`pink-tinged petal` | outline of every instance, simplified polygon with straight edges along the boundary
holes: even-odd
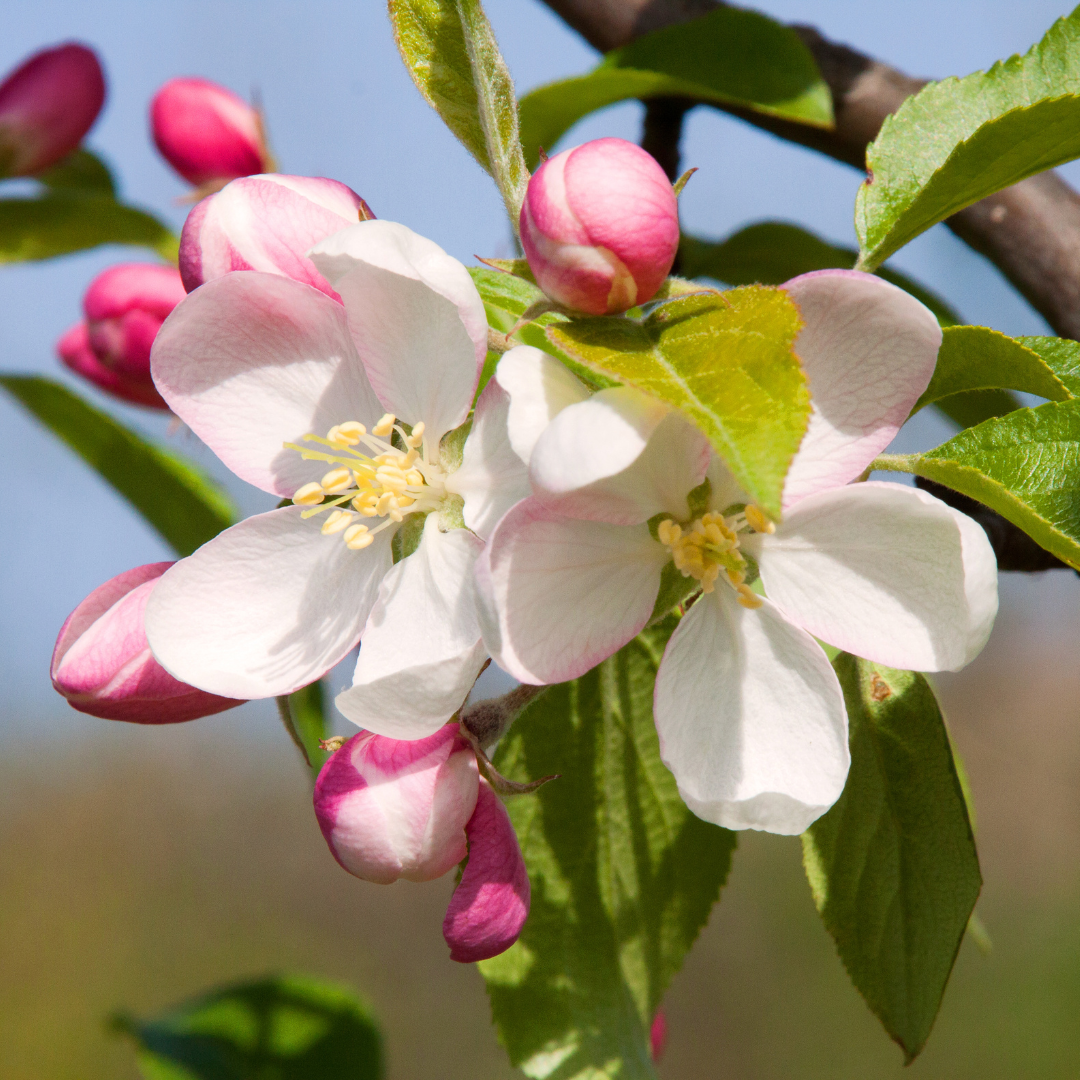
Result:
[[[531,494],[528,469],[511,445],[508,434],[509,396],[493,378],[486,386],[477,403],[471,430],[465,443],[460,467],[448,476],[445,486],[449,492],[461,495],[464,500],[463,516],[465,525],[483,539],[487,539],[502,516],[515,503]]]
[[[832,645],[869,660],[895,667],[924,671],[957,670],[970,661],[986,643],[997,611],[996,559],[981,527],[924,491],[892,483],[869,482],[825,492],[803,500],[786,514],[775,534],[752,541],[767,594],[791,621]]]
[[[622,387],[599,391],[586,401],[566,407],[552,421],[536,443],[530,463],[530,476],[538,498],[552,509],[568,516],[626,525],[642,523],[662,511],[682,520],[688,515],[686,495],[703,481],[710,457],[709,441],[680,415],[634,389]]]
[[[532,346],[517,346],[505,354],[499,362],[494,378],[510,396],[508,423],[510,444],[522,461],[529,463],[536,442],[551,420],[569,405],[586,400],[591,392],[556,358]]]
[[[247,272],[229,274],[208,283],[189,295],[166,321],[155,342],[151,360],[155,384],[173,411],[242,479],[275,495],[290,497],[301,485],[319,478],[331,466],[303,460],[298,452],[284,448],[283,442],[300,443],[306,433],[324,436],[332,426],[353,419],[370,426],[383,414],[381,405],[371,388],[351,340],[342,306],[311,287],[275,275]]]
[[[176,723],[211,715],[239,705],[240,701],[208,694],[171,677],[153,658],[145,634],[144,613],[147,600],[161,575],[173,564],[167,563],[148,564],[117,576],[90,594],[67,619],[58,637],[51,664],[51,676],[54,687],[76,710],[102,718],[149,724]]]
[[[386,885],[396,880],[427,881],[441,876],[466,857],[467,848],[466,827],[476,808],[478,789],[476,757],[456,724],[447,724],[425,739],[405,742],[361,732],[328,758],[316,782],[313,801],[319,825],[334,857],[345,870],[363,879]]]
[[[668,560],[668,551],[652,538],[646,525],[624,526],[566,518],[547,509],[532,497],[514,506],[499,524],[477,564],[480,621],[487,649],[500,666],[522,682],[541,684],[562,682],[580,676],[615,652],[643,628],[651,614],[659,591],[661,569]]]
[[[205,282],[237,270],[252,270],[282,275],[315,287],[335,299],[340,299],[306,255],[315,244],[344,228],[372,216],[363,199],[343,183],[324,178],[271,174],[242,177],[226,185],[221,191],[202,200],[189,214],[181,236],[179,265],[188,292]]]
[[[845,704],[838,680],[822,649],[808,634],[788,622],[770,602],[753,611],[738,605],[732,589],[720,584],[714,593],[702,597],[684,616],[668,644],[656,681],[654,712],[663,761],[673,773],[684,801],[697,816],[727,828],[761,830],[785,835],[800,834],[835,802],[843,790],[850,762]]]
[[[486,656],[477,619],[473,566],[484,544],[464,528],[440,533],[438,512],[428,516],[418,550],[397,563],[384,577],[378,597],[361,635],[361,647],[351,687],[335,699],[340,712],[359,726],[394,739],[419,739],[437,730],[460,708],[478,676]]]
[[[859,476],[894,437],[933,374],[942,333],[933,313],[909,294],[875,276],[854,271],[824,270],[794,278],[782,286],[797,304],[805,324],[794,346],[807,375],[812,401],[811,421],[786,478],[784,493],[784,509],[815,493],[845,484]]]
[[[302,520],[300,507],[286,507],[247,519],[223,532],[165,573],[146,606],[146,633],[156,659],[174,677],[212,693],[241,698],[262,698],[287,694],[320,678],[356,645],[383,578],[392,564],[390,530],[379,533],[370,547],[356,552],[347,548],[340,535],[321,535],[319,520]]]
[[[64,364],[72,371],[106,392],[127,402],[161,410],[168,410],[168,406],[157,390],[149,376],[142,378],[134,377],[106,365],[98,357],[91,346],[89,327],[83,322],[68,330],[56,344],[57,353]]]
[[[487,321],[484,306],[466,268],[431,241],[395,222],[370,221],[345,229],[316,246],[309,254],[314,264],[343,299],[351,330],[373,387],[388,410],[412,425],[423,420],[430,441],[434,446],[445,432],[465,422],[487,352]]]
[[[531,896],[528,874],[508,813],[496,794],[485,781],[481,779],[475,811],[466,828],[468,839],[468,862],[452,897],[443,924],[443,935],[451,950],[451,959],[463,963],[471,963],[499,955],[515,943],[528,916]]]

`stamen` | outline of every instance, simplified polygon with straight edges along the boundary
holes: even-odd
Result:
[[[747,522],[754,532],[761,533],[771,534],[775,533],[775,524],[767,518],[757,505],[749,504],[744,508],[744,515]]]
[[[322,534],[327,535],[337,533],[349,527],[355,515],[348,511],[338,510],[334,510],[323,524],[321,528]]]
[[[701,583],[702,592],[707,594],[712,592],[722,572],[729,585],[737,591],[739,602],[748,607],[760,607],[760,601],[745,584],[747,564],[739,549],[739,536],[720,513],[708,513],[694,521],[687,531],[670,518],[660,522],[657,528],[658,540],[671,550],[674,565],[684,576],[693,578]]]
[[[320,484],[312,482],[304,485],[295,492],[292,500],[294,504],[307,506],[312,505],[316,505],[322,502],[325,496],[325,492]]]
[[[333,426],[327,434],[327,440],[332,443],[336,443],[351,446],[358,444],[360,440],[367,432],[366,427],[357,421],[347,421],[342,424]]]
[[[737,602],[744,607],[750,609],[759,609],[763,604],[762,598],[753,592],[748,585],[741,583],[736,586],[737,596]]]
[[[372,429],[372,434],[378,437],[384,437],[389,436],[392,432],[396,418],[392,413],[387,413],[383,415]]]
[[[344,540],[347,547],[352,550],[361,550],[373,543],[374,537],[366,525],[360,524],[356,524],[345,530],[344,536]]]
[[[413,427],[411,435],[405,438],[406,445],[412,449],[418,448],[422,445],[425,428],[424,422],[420,421]]]
[[[337,494],[348,489],[352,486],[352,474],[349,468],[339,467],[328,472],[321,478],[321,485],[324,491],[333,494]]]

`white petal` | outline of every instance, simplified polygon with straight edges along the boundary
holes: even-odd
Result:
[[[796,302],[806,324],[794,345],[808,378],[813,408],[809,426],[787,476],[784,491],[784,508],[811,494],[851,482],[890,443],[933,374],[942,333],[934,315],[911,295],[876,276],[853,271],[827,270],[796,277],[783,286]]]
[[[372,385],[386,409],[410,424],[425,422],[428,439],[434,446],[445,432],[464,423],[487,352],[487,322],[483,304],[466,268],[431,241],[394,222],[374,220],[349,227],[319,243],[310,253],[312,261],[342,298],[351,331]]]
[[[301,507],[286,507],[247,519],[218,535],[164,574],[153,591],[145,615],[147,636],[157,661],[175,678],[212,693],[239,698],[259,698],[287,694],[320,678],[355,646],[384,574],[391,564],[389,529],[378,535],[371,546],[361,551],[348,550],[339,535],[322,536],[318,519],[301,520]]]
[[[739,606],[731,589],[719,585],[714,593],[702,597],[683,618],[669,642],[656,680],[654,709],[663,762],[672,770],[685,803],[698,817],[730,829],[756,829],[786,835],[801,833],[834,803],[843,790],[850,762],[845,704],[839,683],[822,649],[808,634],[789,624],[769,602],[752,611]]]
[[[559,360],[533,346],[517,346],[504,355],[497,366],[495,378],[511,398],[508,425],[511,445],[520,458],[528,463],[537,440],[550,421],[567,406],[587,399],[591,392]]]
[[[487,649],[502,668],[523,682],[537,684],[561,682],[579,676],[609,656],[639,632],[650,617],[657,598],[662,567],[668,560],[668,551],[652,538],[646,525],[624,526],[565,518],[548,510],[533,497],[514,506],[499,524],[477,566],[481,622]]]
[[[703,480],[711,456],[706,437],[678,413],[633,389],[620,387],[600,391],[587,400],[564,408],[551,422],[535,444],[529,470],[537,496],[552,509],[570,516],[627,525],[643,522],[663,511],[682,521],[687,515],[686,495]]]
[[[461,466],[449,475],[446,482],[446,489],[465,498],[463,514],[465,525],[486,540],[498,521],[513,504],[532,493],[527,467],[511,446],[508,436],[507,421],[511,398],[493,378],[486,386],[477,403],[471,430],[464,446]]]
[[[986,642],[997,610],[996,559],[981,527],[925,492],[898,484],[871,482],[848,486],[808,497],[788,512],[774,535],[758,537],[747,544],[756,554],[766,592],[789,619],[824,641],[866,659],[896,667],[923,671],[956,670],[970,661]]]
[[[377,601],[364,628],[352,687],[338,696],[336,705],[347,718],[368,730],[387,737],[411,740],[427,737],[442,727],[463,704],[486,658],[477,619],[473,567],[483,543],[464,528],[440,533],[437,513],[427,517],[421,543],[415,552],[396,564],[384,578]]]
[[[354,419],[370,425],[383,413],[352,342],[341,306],[313,287],[276,275],[252,272],[233,272],[200,286],[179,304],[160,329],[151,354],[155,383],[172,410],[241,478],[275,495],[290,496],[298,487],[323,475],[329,465],[303,461],[297,452],[282,448],[285,441],[297,442],[308,432],[323,436],[333,425]]]

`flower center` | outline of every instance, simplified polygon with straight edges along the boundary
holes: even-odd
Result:
[[[306,484],[295,492],[292,503],[310,508],[301,515],[306,518],[330,511],[321,528],[323,534],[341,533],[347,547],[358,551],[370,545],[378,533],[402,521],[406,513],[425,513],[439,508],[445,496],[445,474],[440,465],[430,459],[422,421],[407,433],[392,414],[385,414],[369,432],[359,421],[349,421],[333,426],[324,438],[309,433],[302,441],[323,445],[327,450],[314,450],[287,442],[284,447],[298,451],[305,460],[322,460],[334,466],[317,482]],[[407,449],[399,450],[391,442],[396,431]],[[383,518],[373,529],[362,519]]]
[[[704,514],[685,529],[671,518],[661,521],[656,529],[659,541],[670,549],[675,567],[685,576],[701,582],[702,593],[711,593],[721,575],[736,592],[738,602],[743,606],[752,609],[760,607],[762,602],[746,583],[748,563],[740,548],[740,534],[750,531],[772,533],[775,527],[756,506],[749,505],[729,517],[713,512]]]

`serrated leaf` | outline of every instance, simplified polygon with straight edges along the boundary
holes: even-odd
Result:
[[[841,799],[803,835],[804,861],[816,905],[854,983],[910,1062],[925,1045],[982,883],[974,840],[945,725],[931,687],[920,673],[893,670],[843,653],[833,662],[844,691],[850,726],[851,770]]]
[[[1019,344],[1039,355],[1066,387],[1076,396],[1080,396],[1080,342],[1069,339],[1042,336],[1038,337],[1023,337],[1016,339]]]
[[[831,244],[809,231],[788,222],[764,221],[749,225],[721,241],[709,241],[686,235],[681,238],[679,252],[680,272],[690,278],[707,277],[734,286],[752,284],[780,285],[799,275],[825,269],[852,269],[859,255],[855,250]],[[903,274],[882,266],[876,272],[877,276],[905,290],[929,308],[943,327],[961,323],[960,317],[943,299]]]
[[[236,520],[236,510],[228,496],[214,481],[182,457],[152,445],[60,384],[41,377],[0,375],[0,383],[25,409],[63,441],[120,494],[124,497],[181,557],[189,554]]]
[[[937,481],[990,507],[1032,537],[1040,546],[1075,568],[1080,568],[1080,398],[1020,410],[969,428],[935,449],[922,454],[879,456],[875,468],[916,474]]]
[[[859,269],[871,269],[929,227],[981,199],[1022,180],[1080,156],[1080,8],[1057,22],[1028,53],[997,63],[987,71],[929,84],[887,117],[876,140],[867,149],[868,180],[859,188],[856,204],[856,226],[861,248]]]
[[[724,7],[696,20],[653,31],[608,54],[601,65],[590,74],[546,85],[525,96],[520,103],[522,142],[530,168],[536,167],[540,148],[551,150],[561,136],[584,115],[624,100],[666,96],[684,96],[721,105],[737,105],[770,115],[826,128],[833,124],[831,95],[808,48],[792,29],[755,11]]]
[[[147,1080],[378,1080],[384,1075],[381,1034],[369,1008],[350,989],[332,983],[301,976],[273,976],[217,989],[152,1020],[139,1020],[124,1014],[112,1017],[111,1028],[134,1039],[141,1074]]]
[[[38,261],[107,244],[133,245],[151,249],[174,264],[178,258],[179,240],[162,222],[142,210],[117,202],[109,196],[64,188],[50,191],[37,198],[0,199],[0,263]]]
[[[512,799],[507,804],[531,877],[532,907],[519,942],[505,954],[478,965],[488,985],[495,1021],[512,1062],[532,1078],[655,1080],[648,1039],[649,1025],[669,983],[706,920],[729,870],[736,835],[695,818],[681,801],[673,778],[661,762],[651,709],[655,672],[676,620],[669,617],[581,679],[553,687],[532,703],[500,744],[495,764],[503,774],[520,782],[555,772],[562,775],[533,794]]]
[[[517,104],[513,84],[479,0],[389,0],[389,11],[399,52],[421,94],[485,170],[495,179],[515,229],[529,176],[519,140]]]
[[[658,306],[644,320],[589,318],[548,326],[547,335],[557,347],[591,369],[632,386],[676,408],[703,431],[749,496],[773,518],[780,519],[783,479],[805,431],[810,411],[809,391],[793,345],[802,324],[795,303],[780,289],[749,285],[723,293],[694,294]]]
[[[90,151],[80,147],[49,169],[34,178],[51,189],[87,193],[115,198],[116,192],[114,179],[108,166],[96,155]]]

